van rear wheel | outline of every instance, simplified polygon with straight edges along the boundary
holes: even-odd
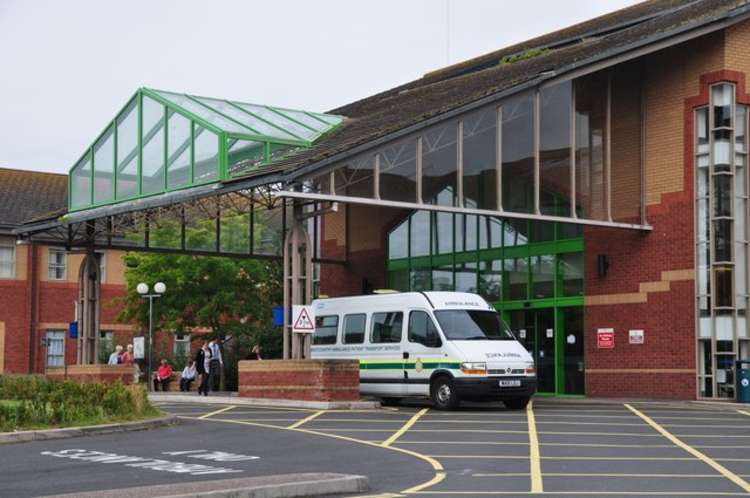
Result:
[[[508,399],[503,401],[505,405],[508,409],[514,410],[523,409],[528,405],[530,398],[531,397],[525,396],[527,397],[521,397]]]
[[[430,392],[432,401],[435,407],[440,410],[453,410],[457,408],[459,404],[459,399],[456,392],[453,380],[446,376],[441,376],[432,381]]]

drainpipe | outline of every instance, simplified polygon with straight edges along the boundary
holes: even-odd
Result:
[[[29,246],[27,256],[28,264],[27,277],[29,288],[29,336],[30,340],[29,347],[29,373],[35,373],[36,369],[36,353],[39,346],[39,340],[37,332],[39,305],[38,266],[38,248],[35,242],[32,241]]]

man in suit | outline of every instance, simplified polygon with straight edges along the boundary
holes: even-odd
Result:
[[[214,337],[209,344],[209,349],[211,353],[210,366],[208,380],[208,388],[214,391],[218,391],[220,386],[221,369],[223,368],[223,362],[221,350],[218,339]]]

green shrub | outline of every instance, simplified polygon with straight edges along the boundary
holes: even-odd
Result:
[[[39,376],[0,375],[0,432],[45,426],[63,426],[102,423],[115,419],[119,420],[137,418],[158,413],[149,403],[145,388],[140,385],[125,386],[119,382],[109,384],[89,383],[80,383],[68,380],[52,380]]]

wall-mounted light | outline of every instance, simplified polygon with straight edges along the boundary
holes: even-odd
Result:
[[[597,255],[597,272],[598,276],[602,278],[606,276],[609,267],[609,263],[608,259],[606,255]]]

